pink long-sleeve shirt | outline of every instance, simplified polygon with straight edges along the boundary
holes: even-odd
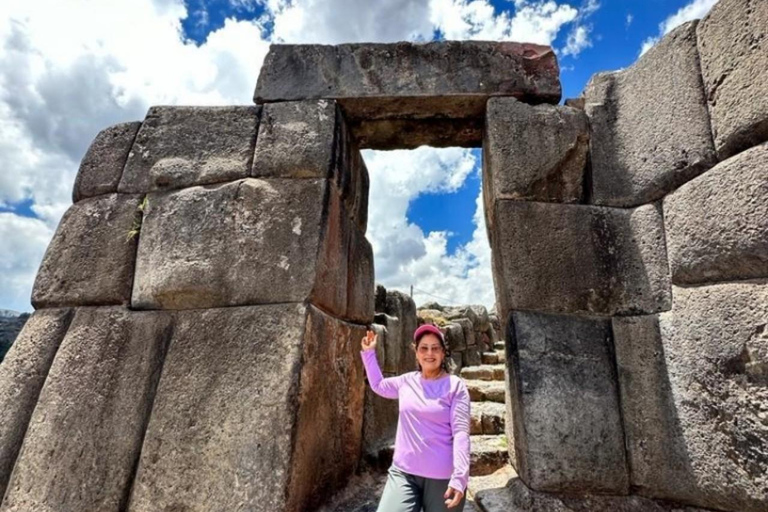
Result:
[[[465,384],[459,377],[452,375],[433,380],[426,379],[417,371],[390,378],[383,378],[376,356],[376,350],[361,350],[361,355],[371,388],[377,394],[386,398],[399,400],[399,417],[396,434],[393,466],[407,473],[433,479],[450,479],[449,486],[465,493],[469,476],[470,452],[470,398]]]

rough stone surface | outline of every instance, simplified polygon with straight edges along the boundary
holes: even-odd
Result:
[[[443,330],[446,342],[450,351],[460,352],[466,349],[466,344],[463,327],[460,324],[452,323],[445,326]]]
[[[618,206],[633,206],[654,201],[711,167],[716,161],[702,81],[696,44],[696,21],[683,25],[672,31],[628,69],[613,73],[603,73],[593,76],[585,91],[586,111],[591,123],[592,201],[596,204]]]
[[[283,304],[177,313],[177,324],[146,437],[131,502],[130,511],[152,511],[175,507],[191,511],[209,509],[211,502],[226,510],[239,508],[262,511],[303,510],[299,501],[310,498],[309,487],[325,484],[327,492],[334,491],[337,479],[345,477],[359,458],[362,423],[363,378],[356,356],[363,331],[301,304]]]
[[[138,133],[128,157],[118,191],[125,193],[140,193],[231,181],[249,176],[258,127],[260,108],[248,106],[204,107],[179,107],[157,106],[151,107]]]
[[[507,200],[496,203],[496,222],[492,245],[496,291],[502,312],[516,309],[601,315],[653,313],[670,308],[671,293],[660,206],[648,205],[632,209],[619,209],[589,206],[550,204]]]
[[[475,380],[484,380],[489,381],[493,380],[504,381],[504,364],[497,364],[495,365],[484,365],[467,368],[461,373],[461,376],[466,379]]]
[[[757,0],[721,0],[698,25],[697,30],[701,67],[712,124],[712,130],[719,158],[724,159],[751,146],[768,140],[768,82],[765,78],[765,71],[768,67],[768,38],[766,34],[768,23],[768,2]]]
[[[528,488],[519,477],[512,477],[505,486],[496,485],[486,489],[482,489],[475,493],[475,499],[482,507],[485,512],[706,512],[705,510],[660,502],[638,496],[556,495],[544,492],[538,492]]]
[[[462,360],[463,366],[476,366],[482,364],[482,360],[481,353],[480,349],[474,346],[470,346],[465,349],[462,353]]]
[[[493,213],[492,202],[499,199],[510,199],[549,202],[581,202],[583,198],[583,181],[589,146],[589,130],[586,115],[581,111],[567,107],[548,105],[531,106],[511,98],[492,98],[488,103],[483,148],[483,175],[485,212]]]
[[[117,192],[118,187],[128,155],[141,124],[140,122],[130,122],[113,125],[101,131],[94,139],[81,162],[74,186],[73,195],[73,203],[89,197]]]
[[[110,194],[81,201],[71,206],[64,215],[46,252],[36,278],[32,294],[32,303],[36,308],[66,306],[128,304],[130,300],[136,250],[136,237],[127,237],[141,215],[138,210],[140,196]]]
[[[36,510],[74,512],[93,510],[118,512],[125,509],[133,477],[171,329],[171,315],[154,312],[133,312],[121,307],[78,309],[55,357],[31,420],[0,510],[4,512]]]
[[[512,413],[517,469],[522,479],[533,489],[554,492],[587,492],[627,494],[629,483],[612,345],[610,320],[558,316],[524,312],[512,312],[510,321],[513,334],[507,363],[510,370]]]
[[[498,435],[477,435],[471,437],[470,470],[470,474],[478,476],[489,475],[503,466],[508,463],[506,439],[502,436]]]
[[[383,357],[379,359],[380,364],[383,372],[397,375],[406,365],[407,349],[408,341],[402,339],[402,325],[399,318],[390,316],[385,313],[377,313],[375,316],[375,323],[384,326],[386,330],[386,344],[382,347],[384,351]]]
[[[658,316],[613,319],[628,453],[632,470],[632,485],[640,494],[706,507],[744,512],[765,511],[768,505],[768,337],[766,327],[768,316],[768,282],[763,280],[674,289],[674,309]]]
[[[350,237],[349,252],[347,266],[348,271],[346,317],[355,322],[363,324],[370,324],[374,318],[375,297],[374,268],[373,248],[362,232],[355,226],[349,226]]]
[[[664,199],[665,230],[673,283],[685,284],[768,277],[768,142],[742,153],[718,165],[703,175],[688,183]]]
[[[139,245],[132,305],[137,308],[185,309],[267,303],[298,302],[309,297],[341,316],[346,308],[346,268],[349,232],[343,228],[339,204],[325,180],[271,180],[247,179],[226,184],[150,194]]]
[[[53,359],[70,323],[72,313],[72,309],[48,309],[35,312],[30,318],[0,367],[0,496],[3,496],[30,420]]]
[[[478,434],[493,435],[504,434],[505,414],[505,405],[494,402],[475,402],[471,404],[471,420],[476,423],[478,428],[478,432],[471,432],[471,434]],[[506,453],[507,447],[505,442],[504,450]]]
[[[333,178],[336,170],[333,166],[335,155],[334,138],[337,128],[337,102],[324,100],[296,101],[267,104],[263,108],[255,151],[252,176],[262,178]]]
[[[494,381],[472,380],[466,380],[465,382],[467,386],[469,395],[472,402],[481,402],[486,401],[500,403],[504,403],[505,397],[505,387],[502,382]]]
[[[383,398],[373,392],[368,384],[365,388],[363,425],[363,453],[366,458],[376,457],[379,449],[393,444],[397,425],[399,410],[397,401]],[[377,323],[373,323],[370,328],[376,333],[377,339],[376,353],[378,362],[383,366],[382,362],[386,360],[386,349],[390,341],[386,327]],[[385,377],[395,376],[397,374],[382,372]]]
[[[363,146],[381,149],[412,147],[422,144],[445,146],[480,146],[486,99],[492,96],[514,96],[532,103],[558,103],[561,93],[559,71],[554,53],[549,47],[507,42],[444,41],[427,43],[316,45],[273,45],[264,63],[255,92],[255,101],[259,103],[326,98],[339,100]]]
[[[343,487],[357,468],[362,455],[361,450],[364,395],[364,370],[359,356],[360,345],[359,341],[365,334],[366,326],[339,321],[309,305],[305,329],[298,405],[288,499],[285,509],[291,511],[311,510],[328,498],[326,494]]]

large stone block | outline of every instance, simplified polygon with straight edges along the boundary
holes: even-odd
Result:
[[[346,309],[348,318],[355,322],[368,325],[373,321],[374,315],[375,288],[374,277],[374,259],[372,247],[363,233],[358,230],[356,226],[349,227],[350,236],[349,251],[347,264],[348,274],[347,291],[346,295],[347,301]]]
[[[558,103],[561,93],[559,70],[554,53],[550,47],[507,42],[444,41],[425,43],[314,45],[273,45],[262,67],[255,93],[256,103],[326,98],[339,100],[362,147],[381,149],[416,147],[423,144],[438,146],[479,146],[482,138],[482,120],[487,99],[493,96],[513,96],[532,103]]]
[[[132,305],[138,308],[184,309],[285,302],[298,302],[309,298],[340,317],[345,313],[347,284],[346,269],[349,240],[340,200],[326,179],[249,179],[226,184],[149,194],[139,245]]]
[[[582,202],[584,186],[583,181],[589,146],[589,131],[586,114],[582,111],[567,107],[548,105],[531,106],[511,98],[493,98],[488,101],[483,147],[483,180],[485,203],[485,211],[489,214],[493,212],[492,204],[499,199],[510,199],[549,202]]]
[[[768,63],[768,2],[756,0],[720,0],[698,25],[697,31],[702,73],[712,124],[715,146],[721,160],[749,147],[768,140],[768,81],[765,76]]]
[[[0,366],[0,497],[4,495],[17,456],[40,393],[57,350],[68,328],[72,314],[72,309],[48,309],[35,312],[27,322]]]
[[[270,103],[263,108],[255,152],[252,176],[259,178],[323,178],[333,180],[341,192],[347,214],[364,233],[366,229],[369,186],[368,172],[356,143],[351,136],[343,115],[335,101],[321,100]]]
[[[703,175],[688,183],[664,199],[665,230],[673,283],[685,284],[768,277],[768,143],[764,143],[721,163]]]
[[[376,458],[380,449],[391,446],[394,442],[399,413],[398,401],[384,398],[373,392],[370,386],[366,386],[364,402],[363,431],[363,453],[368,457]],[[376,348],[377,360],[381,363],[386,360],[386,348],[388,341],[386,327],[373,322],[370,326],[377,336],[377,344]],[[383,373],[385,377],[395,376],[395,373]]]
[[[632,209],[621,209],[590,206],[553,204],[505,200],[496,204],[496,222],[492,243],[494,274],[501,313],[516,309],[596,315],[637,314],[658,312],[670,308],[671,293],[660,206],[648,205]]]
[[[592,201],[596,204],[616,206],[633,206],[654,201],[711,167],[716,161],[702,81],[696,44],[696,22],[690,22],[674,30],[629,68],[620,72],[595,74],[585,90],[586,111],[591,123]]]
[[[247,106],[207,107],[173,107],[157,106],[150,109],[137,135],[129,155],[118,190],[125,193],[145,193],[149,191],[173,189],[231,181],[250,176],[259,119],[260,108]]]
[[[483,506],[482,510],[512,512],[708,512],[704,509],[682,506],[676,504],[653,500],[639,496],[608,496],[581,494],[570,495],[556,494],[535,491],[526,486],[524,482],[512,472],[512,477],[504,484],[492,484],[474,493],[475,501]]]
[[[358,350],[364,327],[338,321],[307,305],[287,304],[177,312],[177,323],[144,443],[131,498],[130,512],[180,509],[190,511],[224,510],[291,511],[308,510],[332,491],[351,473],[360,457],[364,385]]]
[[[507,359],[510,376],[511,413],[517,470],[528,486],[539,491],[626,494],[630,489],[611,335],[610,319],[588,319],[522,312],[512,312],[511,317],[509,352]]]
[[[768,425],[768,339],[766,327],[768,316],[768,283],[764,280],[674,289],[674,308],[657,316],[614,319],[614,332],[628,454],[632,471],[632,487],[644,495],[723,510],[746,512],[764,511],[768,506]]]
[[[127,304],[130,300],[137,240],[129,234],[140,218],[139,205],[141,197],[133,195],[110,194],[80,201],[71,206],[64,215],[46,252],[35,280],[32,296],[32,303],[36,308],[66,306]]]
[[[113,125],[101,131],[94,139],[81,162],[74,186],[73,195],[73,203],[85,198],[111,193],[116,193],[128,155],[141,124],[140,122],[130,122]]]
[[[0,510],[4,512],[40,511],[79,512],[86,510],[115,511],[125,510],[132,481],[171,329],[171,315],[152,312],[133,312],[121,307],[78,309],[55,357],[31,420]]]
[[[410,340],[404,340],[402,334],[402,323],[400,319],[389,315],[385,313],[377,313],[375,316],[375,323],[384,327],[386,332],[383,347],[383,357],[379,360],[384,373],[399,374],[402,369],[404,369],[407,363],[407,347]]]
[[[361,456],[362,429],[365,382],[364,371],[359,354],[361,338],[365,335],[366,327],[358,324],[342,322],[309,305],[304,335],[304,348],[296,424],[297,429],[286,510],[299,512],[314,509],[328,497],[329,491],[341,489],[356,470]]]

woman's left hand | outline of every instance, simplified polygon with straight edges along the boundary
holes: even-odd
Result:
[[[452,508],[458,506],[462,499],[464,495],[464,493],[449,486],[447,490],[444,494],[445,502],[447,508]],[[451,495],[453,497],[451,500]]]

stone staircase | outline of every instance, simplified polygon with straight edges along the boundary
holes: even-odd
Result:
[[[470,476],[487,476],[508,463],[508,453],[507,440],[504,432],[505,420],[504,342],[495,342],[494,351],[481,354],[483,365],[464,367],[459,374],[465,381],[471,398],[471,412],[470,433],[471,437]]]

